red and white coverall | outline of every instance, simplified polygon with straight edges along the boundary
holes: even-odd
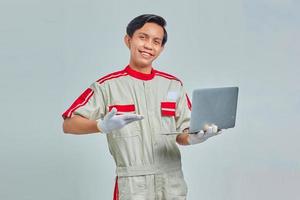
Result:
[[[153,69],[150,74],[144,74],[134,70],[128,66],[124,69],[107,75],[96,81],[80,95],[70,108],[63,113],[63,117],[67,118],[73,115],[79,115],[89,119],[96,120],[104,117],[114,106],[117,110],[118,114],[127,113],[134,113],[145,116],[143,120],[131,123],[120,129],[111,133],[107,134],[107,138],[109,149],[116,163],[116,172],[117,176],[114,195],[114,199],[127,200],[157,200],[179,200],[186,199],[187,191],[187,187],[183,175],[181,167],[181,155],[176,140],[176,133],[181,133],[184,129],[189,128],[191,104],[180,80],[169,74]]]

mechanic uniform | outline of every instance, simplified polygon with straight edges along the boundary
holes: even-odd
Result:
[[[144,116],[143,120],[133,122],[107,135],[108,146],[116,164],[116,173],[117,175],[115,188],[114,199],[127,200],[179,200],[186,199],[187,192],[187,188],[181,168],[181,158],[179,149],[176,140],[176,134],[169,133],[182,133],[183,130],[189,127],[191,104],[180,80],[173,76],[163,72],[152,69],[151,74],[144,74],[134,70],[128,66],[124,69],[107,75],[94,82],[89,88],[85,90],[77,100],[72,104],[70,108],[63,113],[63,117],[67,118],[73,115],[79,115],[89,119],[96,120],[104,117],[114,106],[117,110],[117,114],[132,113],[140,114]]]

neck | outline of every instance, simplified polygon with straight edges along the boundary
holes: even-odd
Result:
[[[151,74],[152,67],[151,65],[147,66],[141,66],[143,67],[134,64],[132,63],[129,64],[130,68],[132,68],[134,70],[144,74]]]

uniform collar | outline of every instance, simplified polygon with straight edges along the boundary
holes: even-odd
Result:
[[[149,80],[153,79],[155,74],[155,71],[152,67],[151,72],[150,74],[145,74],[132,69],[132,67],[131,69],[129,65],[123,70],[126,72],[131,76],[138,79],[143,80]]]

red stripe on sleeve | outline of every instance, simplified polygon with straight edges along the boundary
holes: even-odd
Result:
[[[105,79],[109,79],[109,77],[118,75],[124,73],[124,70],[119,70],[121,71],[117,71],[104,76],[97,80],[96,82],[101,82]]]
[[[116,177],[115,185],[114,189],[113,200],[119,200],[119,196],[118,183],[118,177]]]
[[[114,72],[107,75],[101,78],[96,81],[97,82],[100,84],[101,84],[106,81],[112,79],[117,78],[122,76],[126,76],[127,74],[128,73],[124,70],[119,71],[115,72]]]
[[[192,105],[190,100],[187,94],[186,93],[186,97],[189,110],[191,110]]]
[[[94,93],[92,89],[91,88],[87,88],[74,102],[62,115],[63,119],[71,117],[73,112],[80,107],[85,105],[92,96]]]
[[[179,81],[182,86],[183,84],[180,79],[179,79],[176,77],[172,75],[161,71],[155,70],[155,74],[162,77],[166,78],[170,80],[174,80]]]
[[[108,77],[98,80],[98,83],[101,84],[106,81],[109,80],[123,76],[126,76],[128,74],[126,73],[121,73],[123,74],[118,74],[112,75]]]

